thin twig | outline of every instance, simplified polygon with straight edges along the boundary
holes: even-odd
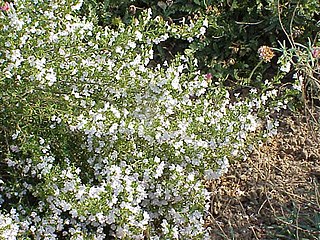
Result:
[[[265,204],[268,200],[266,199],[261,205],[257,213],[258,214],[260,214],[260,212]]]
[[[320,231],[314,231],[302,228],[291,223],[286,221],[279,218],[277,218],[278,222],[279,220],[280,222],[285,224],[294,228],[296,228],[300,231],[301,231],[311,234],[320,234]]]
[[[261,21],[253,23],[247,22],[241,22],[235,21],[236,24],[243,25],[257,25],[262,23],[263,22],[265,21],[263,20],[261,20]]]
[[[299,216],[300,210],[300,206],[299,204],[298,209],[296,216],[296,236],[298,240],[299,238],[299,228],[298,230],[299,226]]]
[[[280,6],[280,0],[278,0],[278,7],[277,5],[278,9],[278,17],[280,25],[282,29],[289,41],[292,48],[294,48],[294,45],[291,38],[287,32],[284,27],[281,19]]]
[[[315,196],[317,204],[319,207],[319,213],[320,211],[320,196],[319,187],[317,183],[315,182],[317,181],[314,181],[315,191]]]
[[[299,0],[294,10],[292,17],[290,21],[290,30],[289,28],[291,37],[293,40],[293,30],[292,32],[293,28],[293,21],[297,10],[300,2]]]

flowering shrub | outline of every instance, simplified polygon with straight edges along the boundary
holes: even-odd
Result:
[[[9,5],[8,11],[0,12],[1,47],[0,51],[1,71],[0,118],[1,123],[0,182],[0,237],[7,239],[105,239],[109,236],[121,239],[209,239],[209,233],[204,224],[210,196],[202,181],[217,178],[228,170],[229,161],[245,157],[252,138],[262,125],[259,117],[265,117],[269,113],[284,106],[275,102],[277,90],[266,90],[262,94],[252,87],[252,99],[233,99],[225,88],[212,80],[212,74],[203,74],[199,71],[193,49],[187,49],[183,54],[179,54],[170,62],[153,65],[153,46],[170,38],[194,40],[200,38],[205,33],[208,26],[205,17],[184,25],[168,24],[159,18],[152,18],[150,10],[145,10],[139,18],[134,18],[128,26],[119,25],[117,29],[96,26],[85,18],[80,19],[77,14],[83,1],[44,1],[18,0]],[[275,134],[273,120],[268,118],[266,134]]]

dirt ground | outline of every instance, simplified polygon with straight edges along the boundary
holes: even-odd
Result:
[[[315,130],[304,116],[295,117],[291,116],[282,117],[278,131],[278,135],[256,148],[249,158],[244,162],[239,162],[232,164],[228,173],[210,184],[213,194],[211,205],[211,213],[212,239],[237,239],[241,240],[252,239],[320,239],[320,132]]]

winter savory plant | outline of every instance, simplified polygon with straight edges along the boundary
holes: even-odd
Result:
[[[229,162],[234,159],[244,159],[263,121],[259,117],[267,117],[268,113],[281,108],[283,104],[266,107],[277,96],[277,90],[257,93],[255,88],[250,89],[252,98],[244,99],[236,98],[232,100],[228,91],[210,75],[199,71],[193,50],[187,49],[184,53],[178,54],[169,62],[151,64],[154,56],[153,47],[169,38],[184,39],[191,42],[205,34],[208,24],[204,16],[184,24],[169,24],[147,10],[129,24],[103,28],[95,25],[90,18],[79,17],[78,11],[83,1],[69,0],[17,0],[12,3],[2,3],[0,18],[1,45],[0,52],[1,71],[0,114],[1,145],[0,158],[0,239],[209,239],[209,229],[204,227],[209,207],[210,195],[203,182],[218,177],[228,170]],[[274,134],[275,129],[272,120],[268,118],[268,134]]]

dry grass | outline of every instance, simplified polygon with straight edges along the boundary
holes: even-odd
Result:
[[[229,172],[221,178],[210,184],[213,194],[211,206],[211,213],[212,239],[320,239],[320,134],[309,126],[304,117],[285,116],[281,121],[281,125],[277,136],[256,149],[247,161],[234,163]]]

